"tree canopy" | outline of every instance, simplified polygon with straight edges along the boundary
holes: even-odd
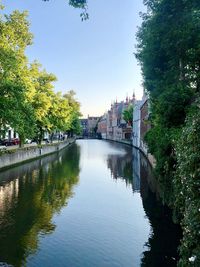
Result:
[[[73,7],[76,8],[82,9],[82,11],[80,15],[82,20],[87,20],[89,17],[89,15],[87,11],[87,0],[68,0],[68,4]],[[42,0],[46,2],[49,1],[51,0],[49,0]]]
[[[87,2],[87,0],[68,0],[69,5],[70,5],[76,8],[86,8]],[[49,0],[42,0],[45,1],[51,1]]]
[[[74,97],[76,92],[70,93],[72,98],[63,97],[61,93],[54,93],[54,83],[56,79],[55,75],[44,70],[38,62],[30,62],[25,54],[25,49],[32,44],[33,36],[29,29],[29,23],[27,19],[27,12],[14,11],[9,15],[0,16],[0,30],[1,34],[0,47],[0,130],[5,132],[8,127],[12,127],[19,134],[22,144],[26,138],[36,137],[41,142],[45,131],[51,132],[58,131],[67,131],[73,128],[75,133],[79,128],[80,104]],[[77,122],[74,124],[74,119]]]
[[[133,106],[131,103],[123,112],[123,118],[131,127],[133,123]]]
[[[194,105],[196,105],[196,112],[200,109],[195,103],[199,96],[200,88],[200,34],[199,30],[200,26],[200,2],[197,0],[192,1],[188,0],[172,1],[165,0],[161,1],[157,0],[146,0],[144,2],[147,7],[147,12],[142,14],[143,22],[137,34],[138,43],[136,56],[141,65],[142,69],[145,90],[147,90],[150,96],[152,129],[147,133],[146,138],[150,152],[155,156],[157,162],[156,167],[156,173],[161,189],[162,200],[173,208],[177,219],[183,223],[184,235],[180,250],[181,252],[181,259],[178,266],[194,266],[191,259],[195,259],[195,264],[199,265],[199,253],[200,253],[199,240],[194,233],[197,226],[197,216],[193,221],[193,217],[195,212],[188,208],[186,199],[190,198],[191,193],[197,197],[195,190],[192,184],[196,178],[189,179],[189,173],[196,173],[198,166],[194,164],[189,164],[183,168],[180,158],[185,158],[187,153],[188,160],[194,155],[189,148],[189,142],[184,133],[190,131],[189,124],[192,121],[190,113]],[[184,201],[176,201],[177,197],[180,193],[178,189],[184,187],[191,188],[183,193]],[[197,137],[195,145],[199,146],[199,141]],[[183,210],[187,213],[187,220],[184,214]],[[182,142],[185,137],[186,143]],[[186,144],[187,149],[183,149]],[[184,241],[192,242],[189,244]],[[182,169],[182,172],[176,171]],[[184,176],[186,178],[183,183]]]

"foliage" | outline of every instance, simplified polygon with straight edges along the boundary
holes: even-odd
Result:
[[[49,131],[51,128],[51,124],[49,118],[49,113],[51,106],[52,108],[52,103],[54,96],[52,81],[53,83],[56,79],[56,78],[53,74],[49,74],[45,71],[40,71],[39,66],[37,63],[35,63],[31,65],[30,71],[32,75],[33,79],[33,90],[35,90],[31,93],[30,100],[30,101],[34,109],[35,116],[36,132],[37,139],[38,139],[41,144],[41,142],[43,138],[43,135],[45,131]]]
[[[144,2],[147,7],[147,12],[142,14],[143,22],[137,34],[138,43],[136,57],[140,62],[142,69],[144,81],[144,86],[150,96],[152,128],[145,137],[148,144],[149,150],[155,157],[157,162],[156,169],[157,176],[162,192],[163,202],[174,208],[176,219],[182,221],[184,236],[180,251],[181,255],[180,266],[199,266],[192,262],[194,254],[196,256],[195,260],[197,261],[200,254],[196,229],[200,228],[200,221],[196,216],[198,212],[193,207],[197,206],[196,190],[194,186],[185,187],[187,183],[192,183],[192,175],[199,172],[199,168],[197,164],[192,164],[193,160],[197,160],[194,150],[194,142],[198,150],[200,141],[197,137],[199,133],[199,129],[195,128],[195,124],[191,124],[192,115],[188,115],[200,89],[200,34],[199,30],[200,24],[200,2],[197,0],[190,1],[188,0],[172,1],[165,0],[161,1],[157,0],[145,0]],[[181,169],[184,173],[185,180],[183,185],[180,176],[182,178]],[[184,195],[180,196],[180,190]],[[193,198],[193,202],[188,202]],[[195,179],[199,181],[199,177]]]
[[[27,64],[27,59],[25,55],[25,48],[32,43],[32,35],[29,31],[29,24],[26,18],[28,13],[24,12],[15,11],[10,15],[6,15],[0,18],[0,30],[1,34],[0,49],[0,127],[4,128],[9,125],[16,129],[20,135],[22,140],[25,135],[30,136],[33,132],[33,122],[34,116],[32,115],[33,111],[32,107],[26,100],[26,94],[28,86],[27,73],[28,73]]]
[[[45,131],[51,132],[58,131],[66,131],[72,129],[74,132],[79,131],[80,104],[74,98],[75,93],[70,91],[67,98],[62,96],[61,93],[55,93],[53,84],[56,80],[56,76],[41,69],[41,65],[35,61],[30,64],[25,54],[25,50],[32,42],[33,37],[29,30],[29,23],[27,19],[27,12],[15,11],[9,15],[0,16],[0,30],[1,34],[0,47],[0,129],[6,131],[6,128],[12,127],[19,135],[22,146],[25,139],[35,137],[41,142]]]
[[[71,123],[70,119],[72,114],[72,110],[67,100],[63,97],[62,96],[60,92],[56,93],[52,99],[51,107],[50,108],[49,115],[50,129],[56,129],[56,131],[65,131],[69,129],[71,125]]]
[[[82,9],[86,8],[87,2],[87,0],[69,0],[68,2],[70,3],[68,4],[76,8],[82,8]],[[48,0],[42,0],[45,1],[50,1]]]
[[[81,116],[80,109],[80,104],[75,98],[76,93],[72,90],[70,90],[66,95],[65,93],[63,97],[67,100],[69,105],[71,109],[70,118],[70,128],[69,126],[68,131],[71,137],[74,133],[76,134],[80,134],[81,132],[81,127],[79,117]]]
[[[75,8],[79,8],[83,10],[83,11],[80,15],[82,21],[85,20],[89,19],[89,15],[87,11],[87,0],[69,0],[68,2],[70,6],[74,7]],[[42,0],[46,2],[46,1],[50,1],[48,0]]]
[[[150,94],[150,98],[152,114],[152,121],[153,127],[147,137],[149,148],[156,158],[159,178],[160,182],[166,184],[166,178],[170,185],[173,178],[173,171],[175,163],[172,141],[176,136],[176,132],[181,128],[184,123],[188,108],[193,100],[195,94],[199,89],[199,72],[200,66],[199,62],[200,50],[200,35],[197,29],[200,24],[199,9],[200,6],[199,1],[168,1],[149,0],[145,2],[148,9],[147,13],[143,15],[143,23],[137,35],[138,41],[138,50],[136,56],[141,63],[144,79],[144,85],[146,89]],[[168,193],[172,195],[172,187]]]
[[[174,182],[174,188],[176,197],[175,202],[175,208],[176,214],[179,218],[183,219],[181,224],[183,229],[183,238],[180,249],[180,253],[182,257],[180,261],[179,266],[200,266],[200,194],[200,125],[200,97],[192,107],[190,112],[186,120],[186,124],[183,128],[180,135],[178,140],[176,140],[175,144],[177,161],[178,167],[176,170]],[[190,260],[194,258],[194,261]]]
[[[132,126],[133,122],[133,105],[131,104],[127,107],[128,108],[124,110],[123,113],[123,118],[128,124]]]

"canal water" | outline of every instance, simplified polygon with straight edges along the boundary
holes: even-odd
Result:
[[[158,201],[158,189],[151,173],[151,168],[145,158],[135,149],[125,145],[99,140],[78,140],[76,143],[58,153],[27,163],[0,173],[0,262],[5,262],[15,267],[25,266],[32,267],[145,267],[171,267],[176,266],[177,256],[177,249],[180,238],[180,228],[172,223],[170,212]]]

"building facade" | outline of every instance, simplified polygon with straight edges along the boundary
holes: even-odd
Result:
[[[91,138],[96,137],[98,124],[100,117],[88,116],[88,118],[86,119],[81,119],[80,121],[82,129],[82,137],[87,138]]]
[[[101,117],[100,118],[98,124],[97,132],[98,136],[99,137],[103,139],[107,139],[107,114],[105,114]]]
[[[140,146],[140,131],[141,115],[141,111],[140,109],[144,101],[142,100],[137,100],[134,105],[133,112],[133,134],[132,132],[133,137],[132,138],[133,142],[133,146],[139,148]]]
[[[148,153],[148,149],[146,144],[144,140],[145,135],[147,132],[151,127],[149,120],[150,111],[149,104],[149,100],[147,99],[145,99],[142,104],[140,108],[140,114],[141,118],[140,123],[140,149],[146,154]]]
[[[80,122],[82,130],[82,136],[84,137],[88,137],[88,120],[86,119],[81,119]]]
[[[118,141],[127,140],[131,141],[132,137],[132,125],[128,123],[124,120],[123,115],[124,111],[131,105],[134,105],[135,100],[134,96],[131,100],[127,97],[125,101],[117,102],[117,101],[112,104],[110,109],[107,113],[107,134],[106,132],[107,139]]]

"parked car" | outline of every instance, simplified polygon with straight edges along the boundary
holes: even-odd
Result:
[[[2,141],[3,141],[2,145],[7,146],[11,146],[12,144],[11,140],[7,139],[3,139]]]
[[[12,145],[19,145],[20,143],[20,142],[19,138],[12,138],[11,141]]]
[[[33,144],[31,143],[36,143],[37,144],[38,143],[38,139],[37,138],[33,138],[33,140],[32,138],[30,143]]]
[[[19,145],[20,141],[19,138],[13,138],[11,139],[5,139],[1,140],[1,145],[7,146],[18,145]]]
[[[31,144],[32,142],[32,140],[30,139],[25,139],[25,144]]]

